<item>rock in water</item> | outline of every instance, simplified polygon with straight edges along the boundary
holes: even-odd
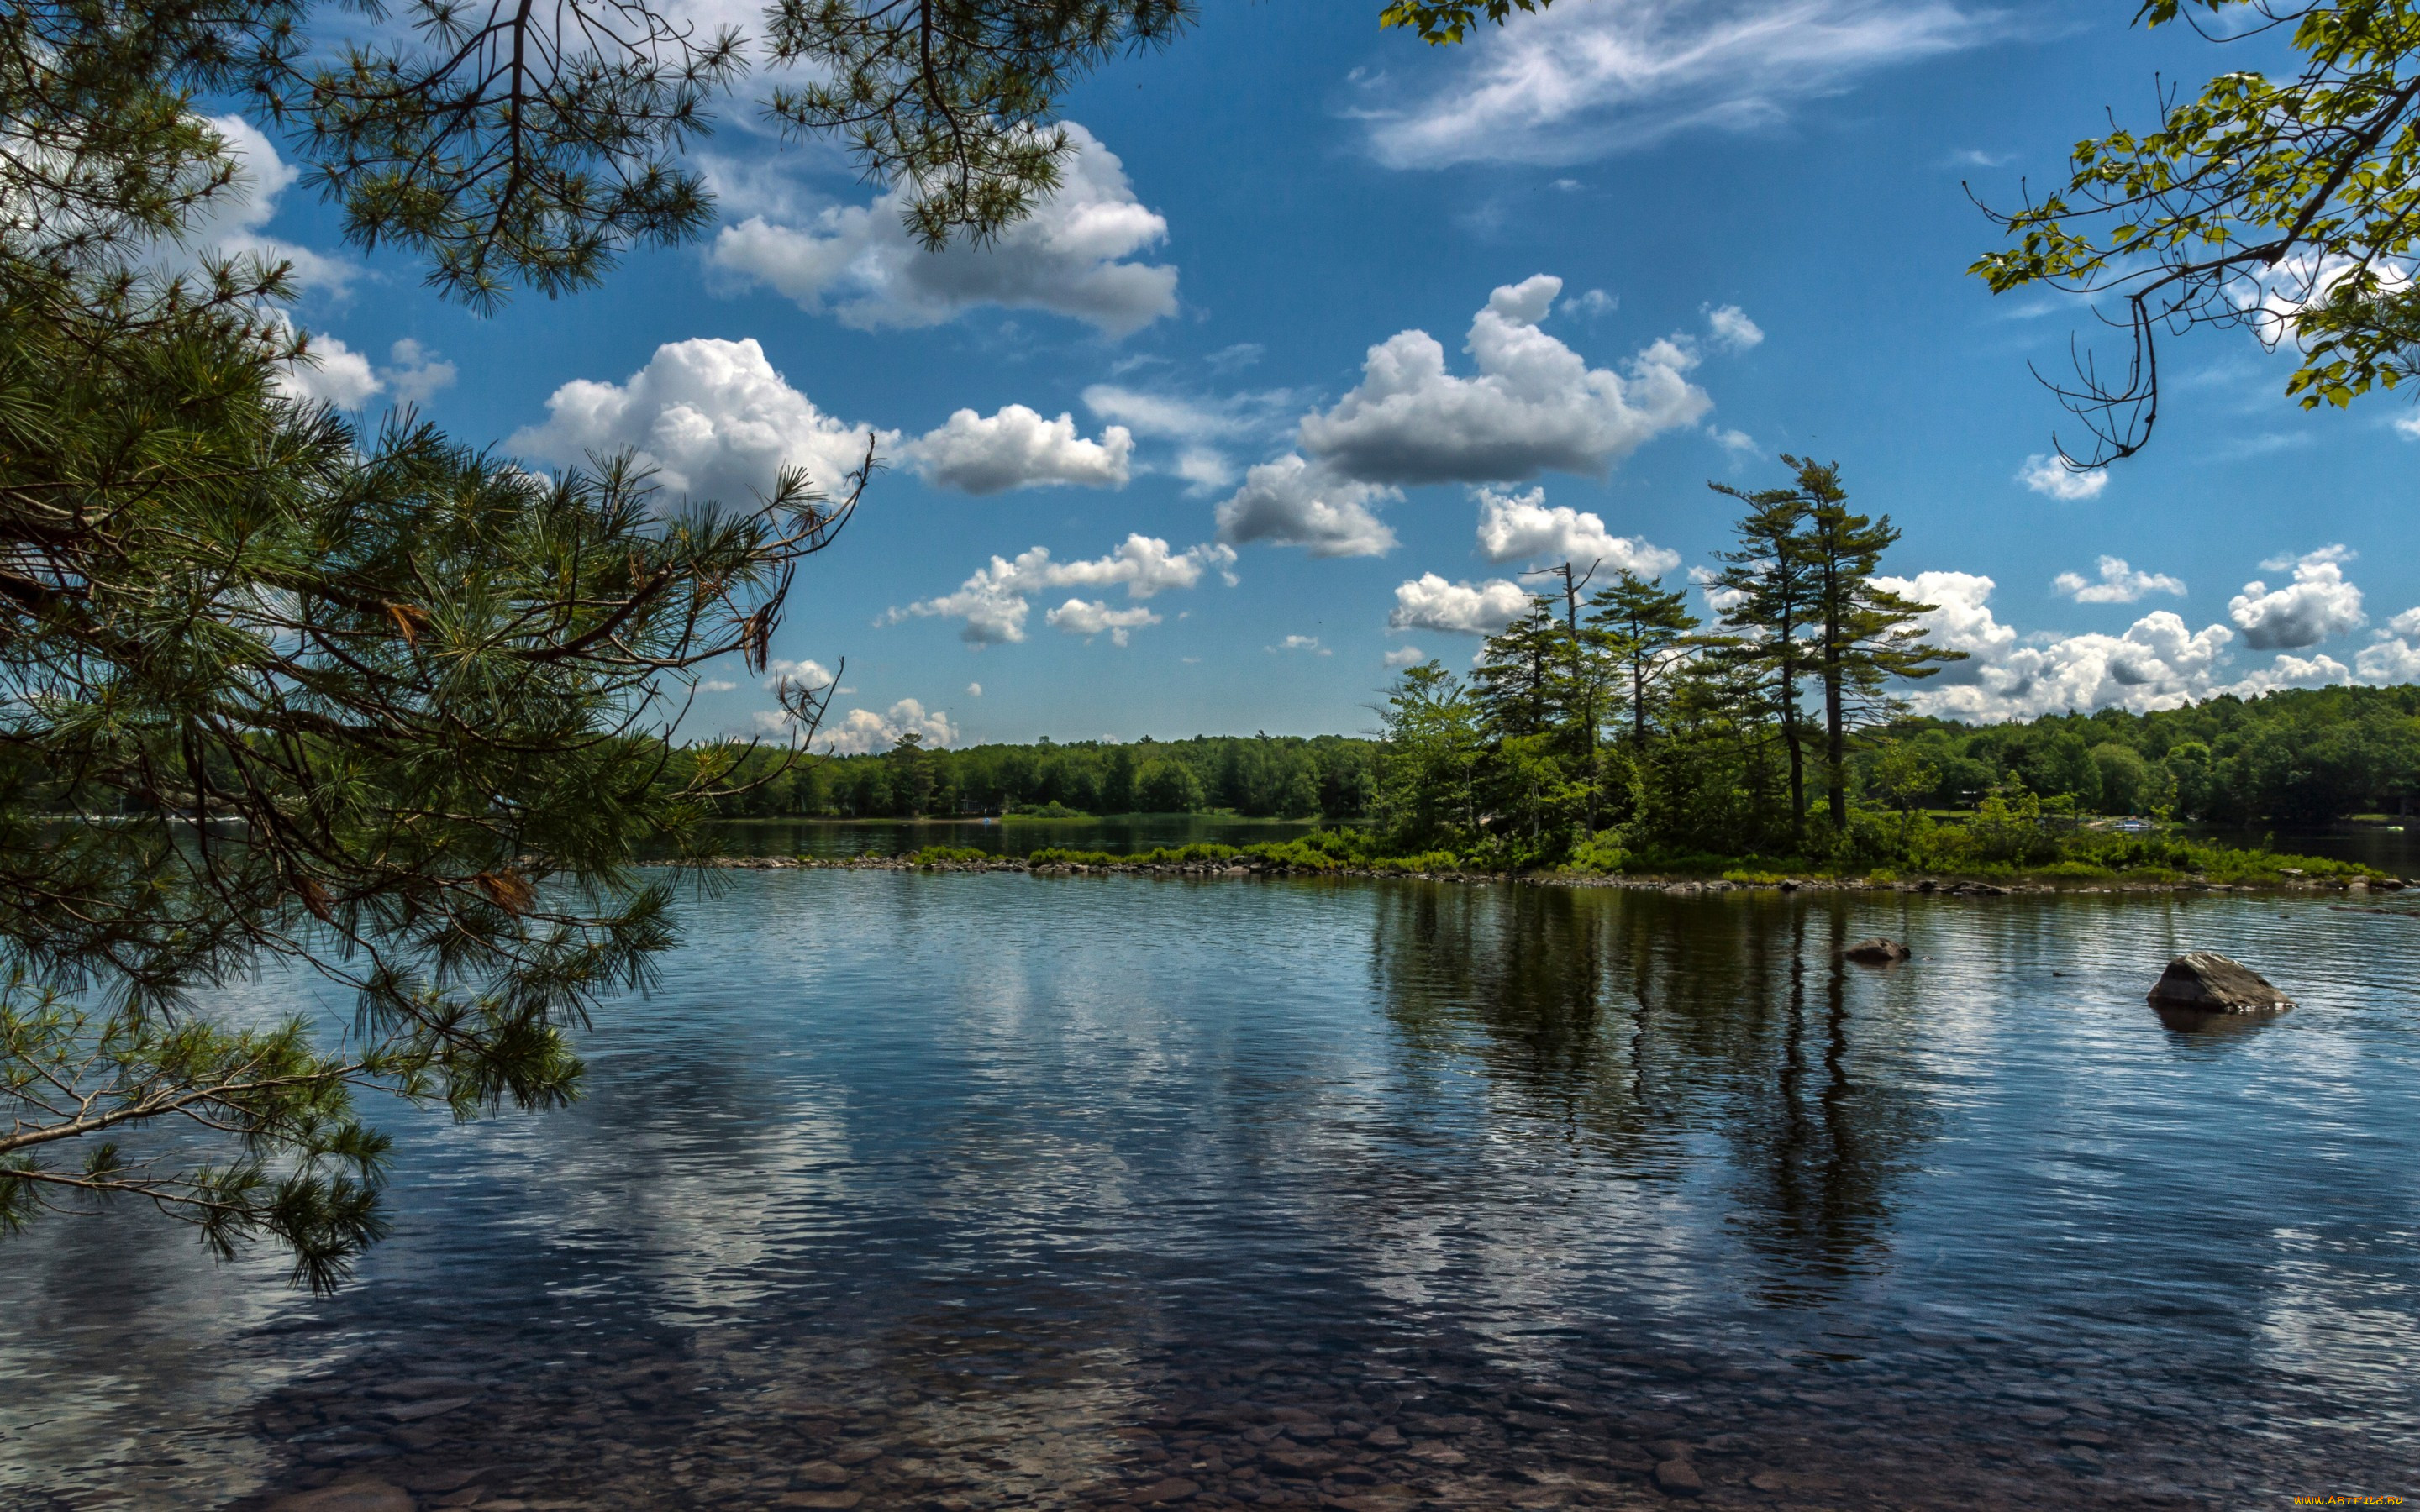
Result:
[[[2293,1008],[2293,1002],[2256,972],[2214,951],[2192,951],[2172,961],[2148,995],[2154,1007],[2208,1013],[2280,1011]]]
[[[1887,964],[1911,959],[1912,951],[1908,946],[1885,937],[1877,936],[1850,946],[1842,953],[1845,960],[1869,964]]]

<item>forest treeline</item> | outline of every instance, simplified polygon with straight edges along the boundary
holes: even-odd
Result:
[[[745,790],[721,801],[719,811],[733,817],[906,817],[1026,813],[1094,815],[1226,810],[1250,817],[1359,819],[1368,813],[1384,748],[1373,740],[1332,735],[1310,737],[1204,736],[1168,741],[994,744],[954,749],[926,748],[915,736],[903,739],[888,752],[797,760],[778,749],[756,749],[741,759],[733,785]]]
[[[2420,686],[2282,690],[2252,701],[2228,694],[2175,710],[2138,716],[2116,709],[1981,726],[1910,717],[1870,733],[1850,757],[1856,802],[1888,807],[1874,773],[1887,752],[1904,746],[1934,778],[1913,800],[1930,810],[1970,810],[2013,779],[2047,799],[2066,798],[2082,814],[2170,816],[2224,825],[2322,824],[2357,813],[2401,813],[2420,793]],[[1166,741],[994,744],[953,750],[904,746],[886,753],[812,758],[722,803],[724,815],[764,817],[908,817],[1069,811],[1085,814],[1227,811],[1251,816],[1366,820],[1388,748],[1376,739],[1334,735],[1305,737],[1205,736]],[[783,753],[761,749],[745,760],[760,778],[784,764]]]
[[[1786,456],[1791,481],[1755,493],[1714,485],[1745,510],[1706,586],[1720,611],[1710,624],[1690,610],[1688,589],[1621,570],[1603,582],[1576,563],[1551,573],[1526,615],[1486,640],[1466,676],[1432,661],[1408,669],[1384,695],[1377,738],[1220,737],[930,749],[910,736],[888,752],[804,760],[763,749],[740,757],[743,792],[722,802],[726,815],[863,816],[1229,810],[1241,815],[1361,821],[1378,855],[1450,855],[1488,868],[1651,865],[1683,858],[1766,856],[1929,869],[2042,864],[2066,856],[2084,815],[2138,815],[2234,824],[2319,824],[2350,813],[2402,810],[2420,784],[2420,688],[2339,687],[2215,700],[2149,716],[2111,709],[1982,727],[1909,716],[1903,690],[1963,658],[1927,640],[1919,618],[1931,607],[1899,596],[1880,569],[1898,531],[1851,510],[1836,467]]]

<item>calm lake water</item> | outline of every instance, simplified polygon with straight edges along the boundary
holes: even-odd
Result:
[[[1141,1499],[1348,1508],[1668,1505],[1652,1467],[1720,1507],[2269,1507],[2304,1494],[2420,1494],[2420,917],[2341,911],[2327,897],[1714,896],[1412,884],[764,872],[699,904],[658,996],[618,1009],[593,1036],[591,1096],[569,1112],[469,1125],[399,1118],[394,1232],[349,1290],[324,1302],[277,1291],[267,1261],[211,1269],[184,1232],[133,1209],[0,1241],[0,1504],[28,1508],[241,1506],[342,1476],[373,1474],[432,1505],[926,1509],[1090,1506]],[[2142,995],[2169,956],[2200,946],[2252,962],[2301,1000],[2294,1013],[2211,1034],[2164,1027]],[[1842,965],[1841,944],[1885,931],[1913,942],[1918,959],[1888,969]]]
[[[1010,821],[971,819],[901,821],[869,820],[761,820],[732,822],[720,826],[721,844],[734,854],[836,857],[897,855],[937,845],[976,848],[994,855],[1023,856],[1040,848],[1062,847],[1125,854],[1191,843],[1249,844],[1298,838],[1320,826],[1319,822],[1237,818],[1233,815],[1171,813],[1122,815],[1068,820],[1020,818]]]

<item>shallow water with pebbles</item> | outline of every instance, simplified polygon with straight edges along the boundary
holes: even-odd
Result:
[[[334,1299],[281,1293],[265,1260],[211,1270],[178,1231],[137,1211],[51,1224],[0,1244],[0,1506],[964,1509],[1135,1505],[1941,1507],[2254,1507],[2305,1495],[2420,1492],[2420,918],[2344,911],[2327,895],[1940,899],[1903,894],[1658,893],[1396,883],[776,872],[721,877],[652,999],[618,1007],[590,1040],[591,1094],[568,1112],[462,1125],[400,1118],[392,1238]],[[2292,1014],[2190,1032],[2163,1026],[2141,997],[2168,957],[2196,947],[2251,962],[2301,1001]],[[1842,945],[1877,933],[1910,940],[1917,959],[1885,968],[1841,963]],[[303,991],[286,980],[244,990],[265,1011]]]

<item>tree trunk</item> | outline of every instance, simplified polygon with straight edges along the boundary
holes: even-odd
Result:
[[[1838,563],[1827,559],[1823,567],[1823,631],[1822,648],[1822,671],[1825,700],[1825,759],[1828,811],[1836,835],[1845,834],[1847,824],[1845,779],[1844,679],[1845,675],[1844,607]]]
[[[1644,704],[1644,653],[1635,651],[1631,661],[1634,690],[1634,720],[1635,745],[1643,749],[1646,733]],[[1638,633],[1634,627],[1634,638]]]
[[[1782,726],[1789,759],[1792,841],[1803,846],[1805,836],[1806,799],[1803,753],[1793,699],[1785,694]]]
[[[1824,676],[1826,706],[1826,776],[1828,787],[1828,810],[1836,833],[1845,834],[1847,824],[1847,808],[1845,783],[1845,744],[1842,671],[1836,659],[1827,669]]]
[[[1580,712],[1584,736],[1584,760],[1589,780],[1586,807],[1586,821],[1589,833],[1594,833],[1595,788],[1594,757],[1595,736],[1591,687],[1587,677],[1576,625],[1576,589],[1571,564],[1567,562],[1562,568],[1566,590],[1567,627],[1572,661],[1572,673],[1580,701]]]
[[[1776,663],[1780,681],[1779,693],[1781,724],[1789,759],[1791,794],[1791,820],[1793,843],[1803,849],[1805,835],[1806,799],[1802,744],[1798,729],[1800,712],[1796,700],[1798,676],[1802,675],[1797,660],[1794,619],[1785,608],[1776,627],[1778,633]]]

